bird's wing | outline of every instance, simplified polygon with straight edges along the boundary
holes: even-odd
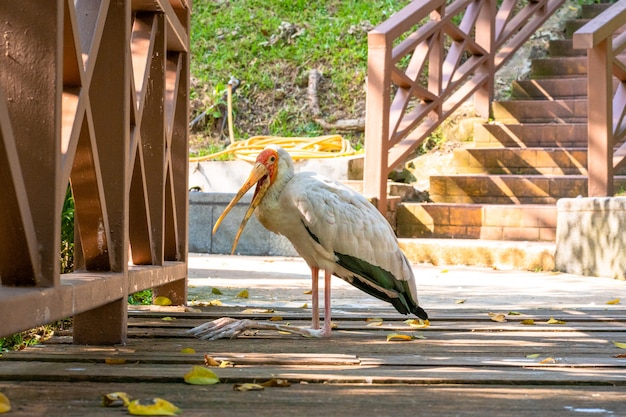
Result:
[[[373,205],[362,195],[340,183],[312,174],[297,174],[283,191],[281,197],[297,208],[308,234],[327,251],[335,255],[335,263],[341,268],[335,268],[334,273],[366,292],[377,297],[390,302],[400,311],[405,313],[412,312],[418,303],[413,273],[410,264],[399,248],[395,234],[387,221]],[[398,308],[396,301],[403,305],[408,304],[405,308]],[[400,294],[407,300],[396,300]]]

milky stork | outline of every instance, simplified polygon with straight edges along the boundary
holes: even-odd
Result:
[[[270,145],[259,154],[249,177],[218,219],[213,229],[214,234],[222,221],[235,204],[256,184],[256,189],[251,203],[242,221],[232,247],[234,252],[241,234],[253,211],[262,225],[270,231],[286,236],[311,269],[312,281],[312,329],[302,329],[265,322],[224,318],[207,323],[189,331],[198,337],[211,340],[226,337],[233,337],[248,329],[277,329],[316,337],[329,336],[331,332],[331,311],[330,288],[331,274],[341,278],[368,294],[390,303],[402,314],[412,313],[421,319],[427,319],[427,314],[418,304],[415,278],[410,264],[398,245],[397,239],[390,225],[377,209],[362,195],[340,183],[310,172],[295,173],[291,156],[281,147]],[[320,269],[324,271],[324,327],[319,329],[318,275]]]

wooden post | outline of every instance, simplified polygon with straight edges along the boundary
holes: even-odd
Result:
[[[588,197],[610,196],[614,195],[613,178],[613,143],[612,108],[612,51],[610,37],[603,40],[588,50],[588,91],[594,94],[588,94]]]
[[[485,81],[482,85],[476,92],[474,98],[475,112],[483,118],[488,119],[491,115],[491,101],[493,100],[494,92],[495,54],[496,9],[496,0],[483,0],[476,25],[476,43],[486,50],[488,57],[483,65],[477,70],[477,74],[487,74]]]
[[[367,197],[374,198],[380,213],[386,213],[388,162],[389,125],[390,87],[391,61],[391,46],[384,33],[379,33],[374,30],[368,34],[368,73],[366,103],[365,155],[364,160],[364,193]]]

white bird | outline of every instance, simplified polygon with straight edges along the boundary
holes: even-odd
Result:
[[[402,314],[412,313],[421,319],[427,319],[428,315],[418,304],[415,278],[410,264],[398,245],[394,231],[378,210],[362,195],[340,183],[311,172],[294,173],[293,159],[284,149],[271,144],[259,154],[249,177],[218,219],[213,229],[214,234],[222,221],[235,204],[256,184],[256,189],[251,203],[243,219],[233,244],[232,253],[248,220],[254,212],[262,225],[270,231],[286,236],[311,269],[312,279],[312,329],[299,329],[289,326],[226,318],[207,323],[190,330],[195,336],[205,339],[233,337],[251,328],[270,328],[294,332],[309,336],[329,336],[331,332],[330,286],[331,274],[341,278],[368,294],[390,303]],[[320,269],[324,271],[324,328],[319,330],[318,278]]]

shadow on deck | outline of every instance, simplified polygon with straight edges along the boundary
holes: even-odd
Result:
[[[267,319],[275,316],[294,326],[309,326],[310,310],[308,267],[298,259],[215,256],[190,256],[190,307],[146,307],[130,311],[127,345],[121,346],[79,346],[71,344],[71,335],[59,335],[44,344],[18,352],[5,353],[0,360],[0,389],[12,402],[11,416],[57,415],[70,416],[122,415],[127,412],[102,407],[102,394],[121,390],[136,398],[163,397],[180,407],[183,415],[257,416],[306,415],[414,416],[419,415],[563,415],[593,412],[597,415],[624,415],[623,387],[626,383],[626,358],[613,341],[626,342],[626,315],[621,304],[605,304],[623,294],[623,281],[557,274],[456,267],[415,266],[423,306],[428,310],[432,318],[429,328],[411,328],[392,308],[365,295],[337,279],[333,281],[334,294],[333,317],[336,326],[330,339],[309,339],[265,331],[232,340],[200,341],[186,335],[186,329],[221,316]],[[209,386],[186,385],[182,377],[195,365],[203,365],[206,356],[231,362],[233,366],[213,369],[222,382]],[[292,386],[245,392],[232,391],[235,383],[267,381],[272,378],[286,378]],[[412,341],[386,341],[390,333],[412,334]],[[505,321],[496,321],[488,313],[503,313]],[[250,292],[247,299],[235,296],[244,288]],[[220,300],[221,306],[206,305],[212,300]],[[193,348],[196,353],[181,353],[183,348]],[[383,319],[371,326],[367,318]],[[550,318],[561,320],[560,324],[548,324]],[[219,288],[222,294],[213,294],[212,288]]]

